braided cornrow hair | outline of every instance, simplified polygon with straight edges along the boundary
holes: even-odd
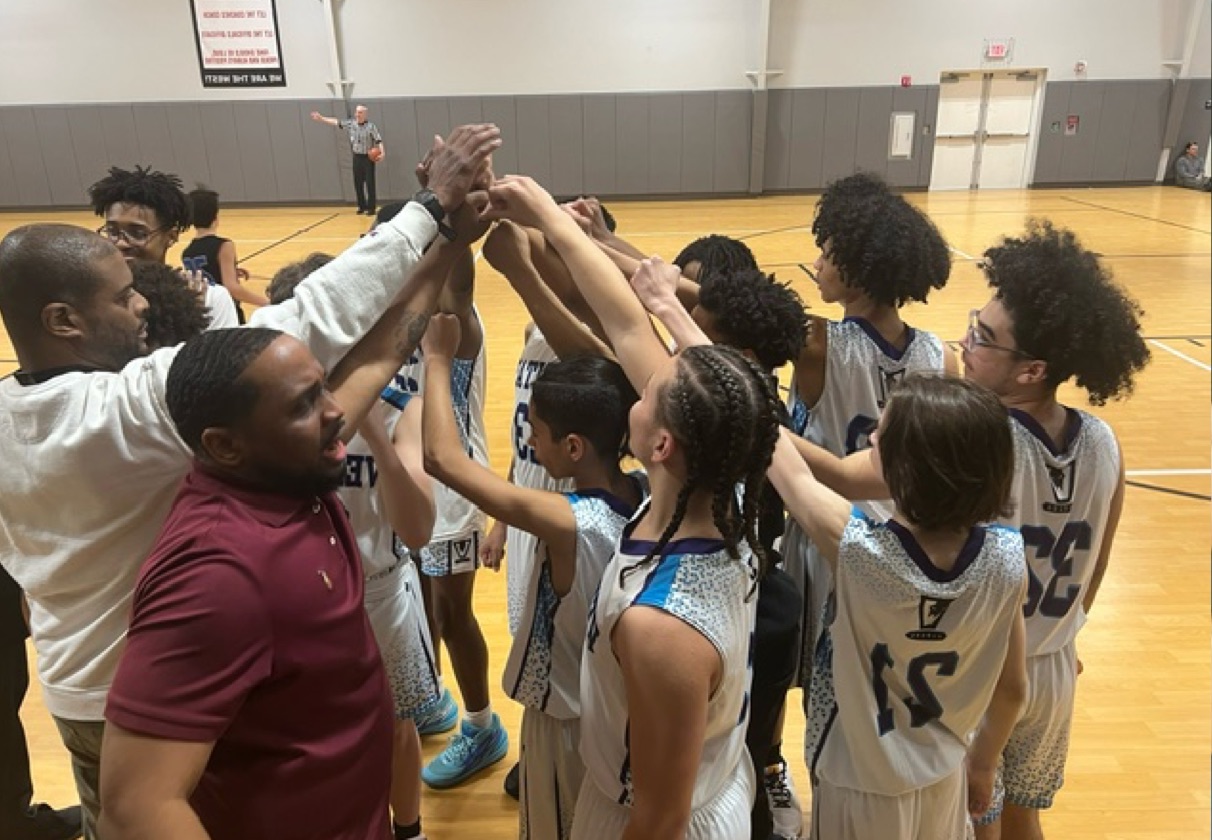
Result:
[[[717,345],[686,348],[679,357],[677,374],[662,396],[659,410],[662,420],[686,454],[687,477],[678,495],[673,516],[650,553],[637,566],[647,564],[660,555],[682,523],[691,495],[702,489],[711,488],[713,522],[723,537],[730,557],[740,558],[740,541],[746,541],[757,559],[759,579],[766,566],[766,552],[758,540],[755,525],[761,509],[762,487],[778,436],[777,408],[778,396],[771,377],[760,366],[732,348]],[[744,503],[739,512],[735,485],[744,482]]]

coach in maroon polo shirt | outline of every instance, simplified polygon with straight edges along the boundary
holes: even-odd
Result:
[[[178,430],[197,457],[137,583],[128,643],[109,696],[102,768],[104,800],[100,834],[108,840],[211,838],[218,840],[387,840],[393,710],[381,661],[363,606],[362,574],[356,541],[336,493],[345,460],[341,410],[325,387],[324,371],[303,344],[272,329],[210,331],[184,345],[167,379],[167,405]]]

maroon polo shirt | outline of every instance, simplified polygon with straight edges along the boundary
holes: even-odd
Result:
[[[126,646],[108,701],[106,719],[127,730],[161,739],[214,743],[214,750],[190,802],[214,840],[384,840],[390,836],[387,805],[391,770],[392,706],[381,658],[363,607],[362,568],[354,535],[338,496],[303,498],[257,491],[231,484],[196,467],[182,483],[168,518],[139,576]]]

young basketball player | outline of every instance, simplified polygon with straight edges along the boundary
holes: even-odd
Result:
[[[730,838],[747,836],[755,780],[744,745],[750,645],[763,552],[754,535],[762,479],[777,435],[776,392],[760,367],[728,348],[693,348],[671,358],[651,326],[646,312],[611,263],[539,186],[528,178],[506,178],[491,188],[489,217],[505,217],[540,230],[563,257],[583,295],[600,318],[631,382],[644,392],[630,415],[630,448],[648,471],[652,498],[631,523],[604,574],[590,615],[582,680],[582,755],[586,770],[574,820],[573,838],[665,837]],[[736,484],[745,484],[744,505],[738,510]]]
[[[1030,583],[1025,606],[1030,694],[1026,710],[1006,749],[1004,759],[1005,811],[998,825],[996,806],[977,830],[980,838],[1043,838],[1038,811],[1049,806],[1063,782],[1077,673],[1075,637],[1094,603],[1109,560],[1123,499],[1123,463],[1118,443],[1109,425],[1087,413],[1061,404],[1056,396],[1059,386],[1073,379],[1095,405],[1130,395],[1135,377],[1151,356],[1140,334],[1141,309],[1111,278],[1096,256],[1082,247],[1073,233],[1034,221],[1023,236],[1010,238],[985,252],[983,266],[995,296],[972,315],[962,346],[965,377],[992,389],[1010,410],[1017,466],[1014,488],[1015,511],[1004,523],[1021,529],[1027,549]],[[821,478],[849,498],[866,498],[883,493],[867,452],[840,460],[798,441],[797,448]]]
[[[637,396],[617,363],[599,357],[581,356],[551,363],[533,383],[528,418],[532,431],[527,445],[554,479],[572,479],[576,489],[566,494],[527,488],[506,481],[468,456],[462,445],[450,401],[450,366],[459,339],[455,319],[438,316],[424,338],[427,384],[424,432],[425,464],[430,473],[510,529],[536,536],[521,624],[515,634],[503,680],[505,692],[524,706],[521,734],[519,837],[537,840],[560,840],[569,836],[584,769],[580,754],[580,673],[588,605],[625,526],[644,496],[644,482],[618,468],[626,434],[628,412]]]
[[[182,260],[187,270],[202,273],[210,285],[221,285],[231,296],[235,302],[237,319],[240,324],[245,323],[245,314],[240,304],[245,303],[255,306],[265,306],[268,302],[267,297],[242,285],[248,278],[248,272],[238,266],[236,247],[234,241],[218,236],[219,212],[218,192],[199,186],[188,194],[190,205],[192,222],[197,235],[183,251]]]
[[[440,642],[445,642],[465,706],[463,723],[449,743],[422,771],[423,782],[436,789],[455,787],[505,757],[509,739],[489,700],[487,645],[473,609],[474,584],[479,562],[479,546],[485,531],[486,517],[474,504],[439,482],[434,489],[437,517],[432,540],[419,554],[430,632],[436,651]],[[456,417],[467,448],[479,463],[489,465],[484,416],[486,366],[483,325],[474,305],[474,261],[470,248],[464,245],[451,266],[438,306],[439,311],[459,317],[461,338],[451,374]],[[391,387],[402,400],[424,393],[423,353],[417,353],[398,372]],[[429,729],[452,726],[457,719],[452,700],[445,691],[435,706],[422,712],[425,719],[440,721]],[[481,236],[488,226],[482,225],[478,232]]]
[[[106,221],[98,232],[114,244],[128,262],[139,260],[166,263],[168,251],[191,224],[190,205],[179,177],[136,165],[132,172],[113,166],[107,175],[89,187],[89,197],[94,212]],[[206,309],[210,318],[209,329],[233,327],[240,323],[234,301],[225,288],[214,282],[207,282],[204,292]]]
[[[179,271],[162,263],[138,260],[130,264],[134,289],[148,301],[146,318],[147,344],[149,351],[174,346],[202,333],[209,324],[209,317],[201,297]]]
[[[869,439],[892,388],[910,371],[957,371],[955,356],[936,335],[909,327],[900,316],[900,307],[908,301],[925,302],[930,292],[945,285],[950,269],[949,251],[940,234],[928,218],[872,175],[858,174],[831,183],[817,204],[812,230],[821,253],[814,266],[815,278],[823,302],[842,306],[842,320],[811,319],[810,338],[796,362],[788,407],[793,431],[841,456],[870,446]],[[788,572],[800,582],[804,600],[799,685],[808,687],[823,607],[831,587],[830,570],[796,522],[789,522],[782,549]],[[775,754],[767,768],[766,785],[784,836],[793,837],[800,832],[799,803],[781,754]],[[864,503],[866,512],[878,520],[890,514],[889,504]]]
[[[814,679],[814,712],[824,718],[823,730],[812,757],[814,790],[811,838],[818,840],[963,840],[970,812],[981,814],[990,806],[996,762],[1027,697],[1023,619],[1019,607],[1027,587],[1022,538],[1012,529],[980,524],[1006,514],[1014,475],[1014,450],[1004,406],[987,390],[959,379],[916,375],[907,377],[890,396],[872,444],[871,464],[885,475],[895,506],[891,519],[878,523],[817,481],[787,438],[781,441],[770,475],[790,511],[814,542],[834,572],[834,587],[821,635]],[[827,698],[816,690],[822,679],[833,689]]]

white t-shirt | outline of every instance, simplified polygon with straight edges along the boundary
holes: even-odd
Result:
[[[210,318],[207,329],[231,328],[239,326],[236,304],[227,289],[221,285],[213,284],[207,284],[205,294],[205,307]]]
[[[11,376],[0,381],[0,464],[4,464],[4,485],[0,497],[0,563],[25,591],[31,606],[31,628],[47,708],[53,715],[74,721],[103,721],[104,703],[123,645],[137,573],[167,515],[179,482],[191,464],[191,453],[176,433],[165,403],[166,376],[179,348],[165,348],[131,362],[117,372],[69,372],[27,387]],[[405,282],[437,228],[425,209],[411,203],[390,224],[382,226],[305,280],[289,302],[258,309],[250,323],[280,329],[302,340],[325,367],[330,369],[377,320]]]

